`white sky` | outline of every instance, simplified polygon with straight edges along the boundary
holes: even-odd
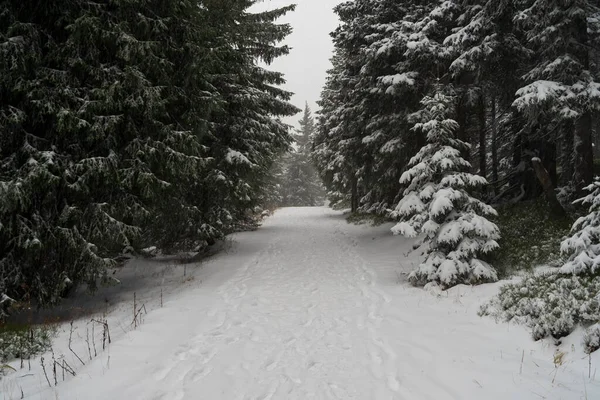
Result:
[[[303,110],[306,101],[313,111],[317,110],[316,102],[320,96],[321,90],[325,82],[326,72],[330,67],[330,59],[332,55],[333,46],[329,33],[338,26],[338,19],[331,9],[343,0],[265,0],[256,6],[256,10],[268,10],[296,3],[297,9],[277,22],[290,23],[294,30],[285,43],[289,45],[292,49],[289,55],[276,60],[269,68],[284,73],[286,77],[287,83],[283,88],[295,93],[292,103]],[[290,124],[296,126],[301,114],[284,120]]]

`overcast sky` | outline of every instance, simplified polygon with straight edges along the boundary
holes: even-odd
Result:
[[[291,53],[287,56],[279,58],[271,65],[270,69],[285,73],[287,82],[284,88],[295,93],[291,103],[303,109],[306,101],[314,112],[317,108],[316,102],[319,98],[321,90],[325,82],[326,72],[330,67],[330,63],[333,47],[329,33],[335,29],[338,25],[337,17],[332,10],[335,5],[339,4],[342,0],[265,0],[255,7],[259,10],[269,10],[283,6],[296,3],[297,5],[296,11],[283,18],[278,22],[290,23],[293,28],[293,32],[288,38],[285,43],[292,47]],[[288,124],[296,126],[301,114],[285,120]]]

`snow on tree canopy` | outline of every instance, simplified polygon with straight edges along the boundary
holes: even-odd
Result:
[[[470,195],[469,190],[488,183],[483,177],[467,172],[471,164],[461,157],[461,149],[466,149],[469,145],[453,137],[458,124],[447,117],[452,106],[452,98],[439,92],[432,97],[425,97],[422,101],[422,112],[423,122],[416,124],[413,130],[422,130],[426,135],[428,142],[409,163],[410,168],[403,174],[400,181],[407,186],[403,196],[391,215],[401,220],[392,229],[393,233],[411,237],[423,234],[429,243],[426,259],[408,276],[413,285],[423,285],[429,282],[435,282],[446,288],[461,283],[478,283],[498,280],[494,268],[479,258],[483,254],[489,253],[498,247],[499,231],[497,226],[485,217],[497,214],[493,208]]]
[[[290,25],[277,23],[278,18],[295,9],[293,5],[259,13],[249,10],[256,1],[236,2],[235,7],[220,1],[137,2],[113,0],[109,8],[98,2],[45,2],[42,8],[11,1],[0,4],[0,215],[0,292],[17,300],[35,300],[40,306],[60,302],[67,276],[74,286],[84,282],[92,290],[121,253],[154,245],[162,251],[188,250],[217,239],[248,222],[248,212],[263,202],[268,186],[270,165],[292,142],[288,126],[280,120],[299,111],[289,101],[292,94],[278,87],[286,82],[282,73],[260,66],[288,53],[289,48],[280,44],[291,31]]]
[[[226,161],[231,164],[245,164],[251,166],[253,165],[247,157],[240,152],[235,150],[229,149],[225,157]]]

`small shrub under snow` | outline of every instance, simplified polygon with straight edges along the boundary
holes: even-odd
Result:
[[[50,349],[54,332],[52,328],[41,326],[42,327],[10,329],[10,327],[6,327],[0,330],[0,361],[5,362],[14,359],[20,358],[27,359],[44,352]]]
[[[357,212],[349,214],[346,218],[347,222],[358,225],[367,224],[373,226],[379,226],[386,223],[390,222],[389,218],[385,216],[377,214],[359,213]]]
[[[497,209],[499,215],[495,221],[503,235],[499,242],[500,248],[494,252],[491,261],[501,275],[506,276],[517,270],[531,270],[538,265],[547,265],[553,267],[559,267],[563,265],[565,260],[560,254],[560,244],[564,237],[568,235],[572,222],[568,219],[548,218],[549,208],[547,202],[542,199],[505,205]]]
[[[587,329],[583,339],[584,349],[587,354],[589,354],[599,349],[600,349],[600,323],[594,325]]]
[[[529,326],[532,330],[533,339],[538,340],[549,336],[557,338],[569,335],[578,324],[587,325],[597,323],[600,319],[600,277],[580,276],[566,276],[559,274],[547,274],[528,277],[519,283],[506,285],[501,288],[498,296],[481,308],[480,315],[490,315],[505,321],[510,321]]]
[[[572,235],[561,243],[561,252],[570,255],[569,259],[561,268],[561,273],[574,274],[596,274],[600,272],[600,178],[596,178],[594,182],[585,189],[590,193],[575,202],[585,205],[589,205],[589,209],[588,214],[579,218],[573,225],[571,231]]]

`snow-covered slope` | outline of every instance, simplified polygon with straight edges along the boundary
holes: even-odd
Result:
[[[348,225],[340,214],[325,208],[293,208],[280,210],[257,231],[234,235],[232,248],[206,262],[193,278],[165,297],[162,309],[155,294],[147,302],[149,312],[137,330],[131,329],[131,307],[124,305],[108,315],[114,339],[109,349],[82,366],[67,349],[69,326],[56,339],[55,358],[63,354],[78,373],[50,389],[37,361],[32,363],[32,371],[20,370],[1,380],[3,399],[20,398],[22,388],[26,398],[37,399],[183,400],[290,399],[536,399],[600,399],[600,384],[594,375],[600,359],[596,354],[590,361],[581,351],[580,332],[565,340],[560,349],[566,353],[558,369],[553,362],[555,349],[549,342],[533,342],[524,327],[501,324],[476,316],[479,305],[497,292],[498,284],[473,287],[460,286],[442,294],[409,287],[403,273],[412,270],[419,256],[410,252],[412,242],[391,235],[388,225],[377,227]],[[85,335],[85,320],[76,324],[78,339]],[[76,340],[79,354],[88,354],[81,340]],[[592,379],[588,378],[589,360],[592,364]]]

